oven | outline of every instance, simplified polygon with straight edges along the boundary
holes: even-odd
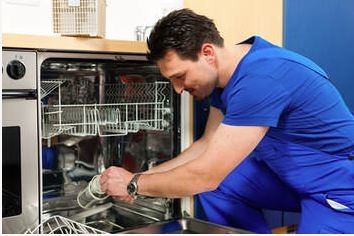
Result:
[[[39,136],[39,101],[38,97],[37,61],[36,53],[33,51],[16,51],[3,49],[2,54],[2,158],[2,233],[18,233],[23,232],[30,226],[39,223],[40,206],[39,165],[39,147],[40,143]]]

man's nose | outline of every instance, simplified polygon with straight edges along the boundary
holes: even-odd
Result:
[[[174,89],[177,94],[181,94],[184,90],[184,88],[183,84],[179,82],[173,81],[172,84]]]

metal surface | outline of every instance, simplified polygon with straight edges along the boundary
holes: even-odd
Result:
[[[239,229],[223,226],[204,221],[199,220],[189,218],[191,219],[180,219],[160,222],[142,227],[140,227],[120,232],[126,234],[247,234],[252,232]]]
[[[61,215],[69,219],[104,232],[113,233],[132,234],[207,234],[241,234],[252,233],[247,231],[215,224],[208,222],[190,218],[166,220],[164,220],[164,215],[160,212],[141,206],[120,202],[110,202],[88,210],[76,209],[75,211],[71,210],[66,211],[62,209],[45,215],[45,218],[51,218],[57,215]]]
[[[67,52],[44,51],[38,53],[38,73],[42,85],[41,98],[43,105],[42,118],[46,119],[45,106],[57,107],[62,110],[58,113],[52,112],[53,116],[58,115],[58,119],[51,119],[52,123],[44,122],[42,128],[42,144],[57,148],[59,162],[56,168],[48,169],[52,173],[62,172],[64,177],[61,185],[52,185],[56,188],[50,189],[51,185],[46,186],[47,193],[43,202],[43,210],[42,219],[59,215],[86,225],[106,232],[115,233],[126,229],[150,224],[178,217],[180,213],[180,199],[138,199],[132,204],[125,204],[121,202],[115,202],[109,198],[101,202],[97,205],[112,201],[113,207],[97,208],[91,212],[80,208],[75,200],[74,204],[65,205],[66,197],[76,198],[77,192],[85,187],[85,183],[90,181],[88,170],[82,165],[77,165],[77,161],[85,162],[93,165],[92,171],[97,173],[111,165],[120,166],[132,172],[140,172],[171,158],[180,152],[182,127],[180,127],[180,116],[188,109],[181,106],[179,97],[173,93],[172,86],[163,79],[156,66],[149,62],[144,55],[101,53]],[[91,133],[85,124],[91,123],[83,119],[73,122],[78,127],[86,127],[85,132],[68,132],[63,125],[68,124],[67,118],[87,117],[75,112],[64,113],[64,109],[81,107],[90,108],[94,103],[97,108],[102,121],[92,129],[92,133],[98,142],[93,145],[85,141]],[[112,119],[110,110],[103,109],[110,104],[122,104],[119,110],[128,132],[121,132],[125,135],[115,135],[113,129],[104,130],[104,135],[98,131],[111,123]],[[76,139],[81,135],[76,145],[69,145],[64,141]],[[54,130],[53,135],[47,135],[52,127],[60,129]],[[72,162],[75,166],[65,165]],[[158,102],[163,102],[162,106],[158,106]],[[64,81],[59,84],[54,81]],[[152,103],[146,107],[145,103]],[[133,110],[128,106],[135,106]],[[66,131],[61,132],[60,127]],[[54,124],[49,126],[44,124]]]
[[[5,90],[11,89],[14,90],[33,89],[33,90],[37,89],[36,65],[36,53],[32,51],[12,50],[7,50],[3,49],[2,52],[3,77],[2,82],[2,89]],[[21,64],[24,66],[25,74],[23,78],[19,79],[12,79],[7,72],[11,62],[16,62],[19,64],[14,64],[14,68],[18,69]]]
[[[68,204],[66,206],[63,201],[60,207],[52,201],[53,204],[50,210],[43,214],[43,220],[57,216],[61,216],[79,223],[95,228],[95,229],[111,233],[116,233],[126,229],[139,226],[143,226],[161,221],[163,221],[165,216],[163,212],[162,212],[141,206],[120,202],[109,202],[102,205],[99,205],[91,209],[86,210],[78,207],[72,209],[72,205],[78,204],[67,200]]]
[[[2,129],[10,127],[19,127],[20,139],[19,151],[20,161],[20,178],[14,179],[13,173],[7,173],[11,176],[4,176],[4,169],[3,170],[3,204],[6,204],[4,200],[4,193],[5,181],[12,181],[11,185],[21,185],[19,197],[20,207],[20,213],[8,217],[4,217],[4,211],[2,221],[2,233],[21,233],[32,226],[38,224],[39,214],[39,156],[40,158],[39,149],[38,101],[36,97],[28,93],[27,96],[21,92],[30,90],[35,92],[37,87],[36,66],[36,53],[27,51],[10,51],[3,49],[2,53],[3,71],[2,83],[3,95],[9,90],[14,91],[18,91],[23,94],[19,96],[13,94],[8,97],[2,99]],[[11,61],[17,61],[21,62],[25,69],[22,68],[22,75],[15,79],[10,77],[6,69]],[[4,148],[3,146],[2,168],[13,168],[15,164],[15,159],[12,155],[8,158],[4,156]],[[5,147],[10,150],[16,147],[15,143],[10,143]],[[16,76],[20,74],[16,72],[19,68],[13,67],[13,71]],[[10,137],[3,137],[3,141]]]
[[[168,123],[161,123],[166,130],[154,129],[138,124],[139,131],[120,137],[97,137],[97,142],[92,142],[85,135],[76,142],[75,136],[64,134],[46,140],[41,132],[40,117],[41,111],[39,107],[55,97],[51,96],[53,91],[57,90],[64,84],[51,82],[60,78],[74,80],[79,82],[95,80],[99,88],[94,97],[97,103],[102,104],[108,103],[107,86],[109,80],[114,83],[121,78],[123,85],[129,81],[122,80],[123,75],[139,75],[144,77],[144,82],[163,81],[155,65],[147,61],[144,55],[105,53],[99,53],[47,51],[29,51],[11,50],[5,55],[6,47],[3,51],[3,88],[8,90],[8,96],[3,102],[3,126],[21,126],[21,141],[24,145],[21,149],[22,162],[21,177],[22,213],[13,217],[3,217],[2,225],[3,233],[22,233],[49,218],[54,219],[58,215],[69,218],[70,216],[83,218],[76,223],[86,225],[107,232],[119,232],[129,228],[139,227],[177,217],[180,212],[180,199],[139,199],[133,204],[126,204],[115,201],[112,207],[105,207],[89,214],[79,207],[75,199],[79,191],[84,188],[89,171],[77,163],[93,164],[95,168],[89,174],[94,173],[111,165],[119,165],[133,172],[144,170],[171,158],[181,151],[181,141],[189,142],[180,136],[189,129],[186,125],[180,126],[182,116],[187,110],[189,103],[184,102],[182,106],[179,99],[170,88],[169,99],[162,98],[157,93],[157,99],[161,99],[170,105],[161,118]],[[53,167],[42,167],[42,156],[39,150],[42,136],[42,149],[56,149]],[[150,93],[137,93],[135,89],[117,94],[112,94],[115,99],[121,96],[132,99],[133,95],[142,98]],[[18,60],[12,67],[15,79],[10,79],[7,73],[7,63]],[[85,169],[85,174],[80,173],[73,177],[69,174],[73,173],[76,167],[81,170]],[[39,93],[39,84],[44,81],[48,82]],[[70,98],[71,93],[67,88],[64,100]],[[87,93],[80,94],[82,99],[90,98]],[[69,144],[62,141],[69,139],[75,142]],[[75,101],[64,104],[76,105]],[[154,91],[153,96],[155,105],[156,95]],[[103,162],[97,159],[102,156]],[[22,130],[22,126],[27,128]]]
[[[110,202],[107,203],[93,208],[83,211],[72,216],[70,216],[70,219],[74,221],[78,221],[84,219],[85,219],[90,216],[94,215],[103,211],[107,210],[113,206],[114,205]]]

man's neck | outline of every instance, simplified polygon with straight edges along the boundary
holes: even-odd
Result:
[[[218,62],[217,67],[218,65],[219,82],[218,87],[224,88],[227,84],[231,78],[234,72],[242,59],[249,51],[252,45],[248,44],[237,44],[239,45],[234,45],[230,47],[225,47],[220,49],[219,53]]]

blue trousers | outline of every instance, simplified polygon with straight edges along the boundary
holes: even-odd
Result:
[[[199,194],[197,197],[207,220],[218,224],[245,229],[257,233],[271,233],[263,215],[262,209],[301,212],[301,218],[297,233],[354,233],[354,209],[339,211],[332,208],[316,195],[310,196],[299,194],[282,181],[268,166],[265,162],[256,158],[251,154],[237,167],[227,176],[216,190]],[[353,177],[353,190],[354,188],[354,175]]]

